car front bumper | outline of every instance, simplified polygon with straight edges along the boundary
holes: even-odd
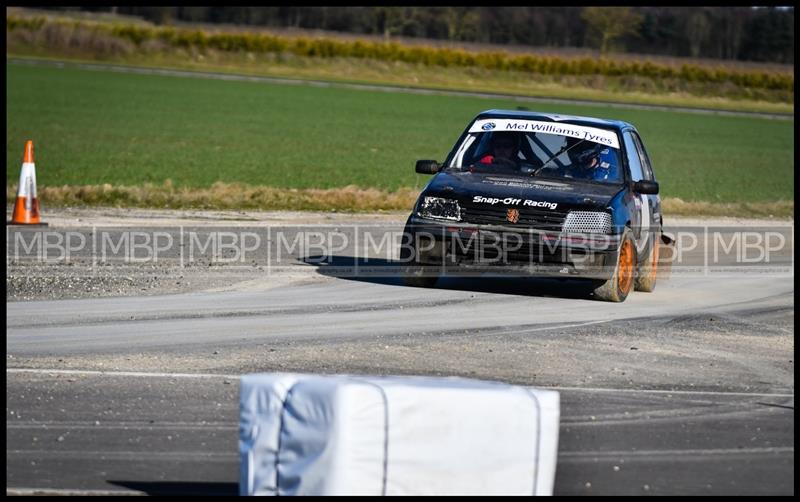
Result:
[[[426,219],[412,215],[406,228],[407,236],[404,242],[407,251],[401,254],[401,258],[424,266],[425,272],[434,275],[469,275],[488,272],[505,275],[518,275],[568,278],[575,277],[606,280],[613,276],[621,235],[571,234],[505,225],[482,225]]]

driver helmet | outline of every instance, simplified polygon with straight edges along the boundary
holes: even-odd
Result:
[[[520,139],[519,134],[515,132],[500,131],[493,134],[490,139],[490,143],[493,149],[498,146],[512,146],[516,153],[519,149]]]
[[[593,142],[587,141],[577,144],[577,141],[573,141],[574,147],[569,150],[568,155],[572,163],[583,168],[587,169],[593,166],[599,165],[600,161],[600,157],[604,149],[602,145]],[[597,163],[593,163],[593,159],[597,159]],[[568,147],[570,142],[568,139]]]

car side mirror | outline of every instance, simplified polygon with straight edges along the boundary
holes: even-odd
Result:
[[[642,180],[633,183],[633,191],[642,194],[659,194],[659,187],[658,183],[654,181]]]
[[[439,172],[442,167],[437,161],[433,160],[418,160],[416,163],[415,172],[422,174],[435,174]]]

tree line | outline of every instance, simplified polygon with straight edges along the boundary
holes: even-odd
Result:
[[[80,7],[89,11],[108,11],[120,14],[138,16],[158,24],[179,22],[236,24],[267,27],[313,29],[382,36],[387,39],[395,37],[416,37],[461,42],[523,45],[535,47],[598,49],[601,53],[624,52],[679,57],[690,57],[794,64],[794,7],[494,7],[410,6],[394,7],[372,6],[342,7],[282,6],[247,7],[211,6],[191,7],[127,6],[123,7]]]

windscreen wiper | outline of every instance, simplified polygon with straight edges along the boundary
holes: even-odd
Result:
[[[565,142],[565,144],[557,153],[552,156],[539,168],[531,174],[535,176],[539,174],[539,172],[543,170],[549,163],[562,154],[567,152],[576,146],[580,144],[586,140],[582,139],[568,148]]]

